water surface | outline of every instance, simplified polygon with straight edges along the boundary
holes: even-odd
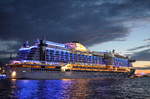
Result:
[[[52,80],[0,80],[0,99],[150,99],[150,79],[149,77],[145,78],[125,79],[72,79]]]

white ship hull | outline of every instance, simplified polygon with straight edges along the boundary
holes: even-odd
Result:
[[[47,71],[37,70],[39,71],[32,70],[29,68],[15,68],[13,69],[8,72],[7,71],[7,76],[8,78],[21,79],[86,79],[91,78],[89,79],[105,78],[115,78],[113,79],[117,78],[115,79],[121,78],[125,78],[131,76],[132,74],[128,72],[129,73],[125,72],[127,73],[121,72],[103,72],[105,71],[99,72],[85,72],[81,71],[83,72],[79,71],[64,71],[66,72],[58,71]],[[15,73],[15,74],[12,73],[16,72]]]

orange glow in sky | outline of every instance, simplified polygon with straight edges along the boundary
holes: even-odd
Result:
[[[133,67],[149,67],[150,68],[150,61],[135,61],[137,62],[133,63]],[[150,75],[150,69],[144,69],[146,70],[136,70],[135,74],[148,74],[149,73]]]
[[[137,61],[133,63],[133,67],[150,67],[150,61]]]
[[[136,70],[135,74],[150,74],[150,70]]]

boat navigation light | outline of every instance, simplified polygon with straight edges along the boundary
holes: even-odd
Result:
[[[12,78],[15,78],[16,76],[16,71],[13,71],[11,74]]]

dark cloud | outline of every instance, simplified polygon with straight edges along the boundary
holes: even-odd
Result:
[[[138,52],[135,53],[131,56],[137,60],[145,61],[149,61],[150,59],[150,49],[146,49],[148,50],[145,50]]]
[[[120,23],[113,21],[115,20],[106,19],[110,16],[112,16],[109,10],[114,6],[116,5],[112,4],[105,4],[105,3],[101,5],[100,6],[96,5],[97,0],[96,0],[92,2],[89,0],[85,2],[83,1],[74,1],[66,0],[58,1],[44,0],[46,1],[40,0],[36,0],[36,2],[33,0],[10,0],[7,2],[2,2],[3,5],[1,11],[0,9],[1,16],[0,20],[2,20],[1,23],[1,38],[10,39],[10,38],[14,39],[15,38],[23,40],[29,39],[30,40],[34,38],[42,38],[46,37],[46,39],[59,42],[60,41],[65,42],[75,40],[82,42],[89,45],[96,43],[108,41],[111,39],[119,38],[120,37],[124,37],[127,33],[128,29],[125,27]],[[102,10],[105,9],[107,10]]]
[[[149,43],[150,39],[150,38],[146,39],[143,41],[148,41]]]
[[[140,46],[133,48],[127,50],[129,51],[133,51],[145,48],[149,48],[150,46],[150,44],[145,45]]]
[[[1,0],[0,3],[0,40],[16,40],[20,42],[27,40],[33,40],[37,38],[41,39],[45,38],[48,40],[59,42],[79,41],[88,46],[90,46],[94,44],[99,43],[115,40],[121,40],[128,35],[130,29],[123,24],[127,21],[132,21],[136,19],[144,19],[145,17],[149,17],[150,4],[150,0],[115,0],[35,0]]]
[[[147,44],[140,46],[130,49],[127,50],[133,52],[132,57],[137,60],[148,61],[150,61],[150,44]],[[145,41],[145,40],[144,39],[144,41]],[[134,53],[134,51],[135,51],[135,52]]]
[[[1,40],[0,38],[0,47],[1,45],[0,50],[0,65],[4,65],[4,63],[7,63],[10,58],[12,58],[16,57],[17,50],[21,45],[19,41],[15,40]]]
[[[37,38],[42,38],[46,37],[46,39],[58,42],[62,41],[63,42],[72,41],[76,40],[82,42],[87,45],[92,45],[92,44],[104,42],[127,36],[129,29],[123,25],[122,21],[130,20],[131,18],[148,16],[147,11],[148,13],[149,7],[149,1],[145,0],[141,2],[141,0],[119,0],[121,1],[115,0],[85,0],[87,1],[81,0],[44,0],[31,0],[6,0],[4,1],[0,1],[1,9],[0,8],[1,34],[1,39],[16,39],[24,40],[28,39],[31,40]]]

